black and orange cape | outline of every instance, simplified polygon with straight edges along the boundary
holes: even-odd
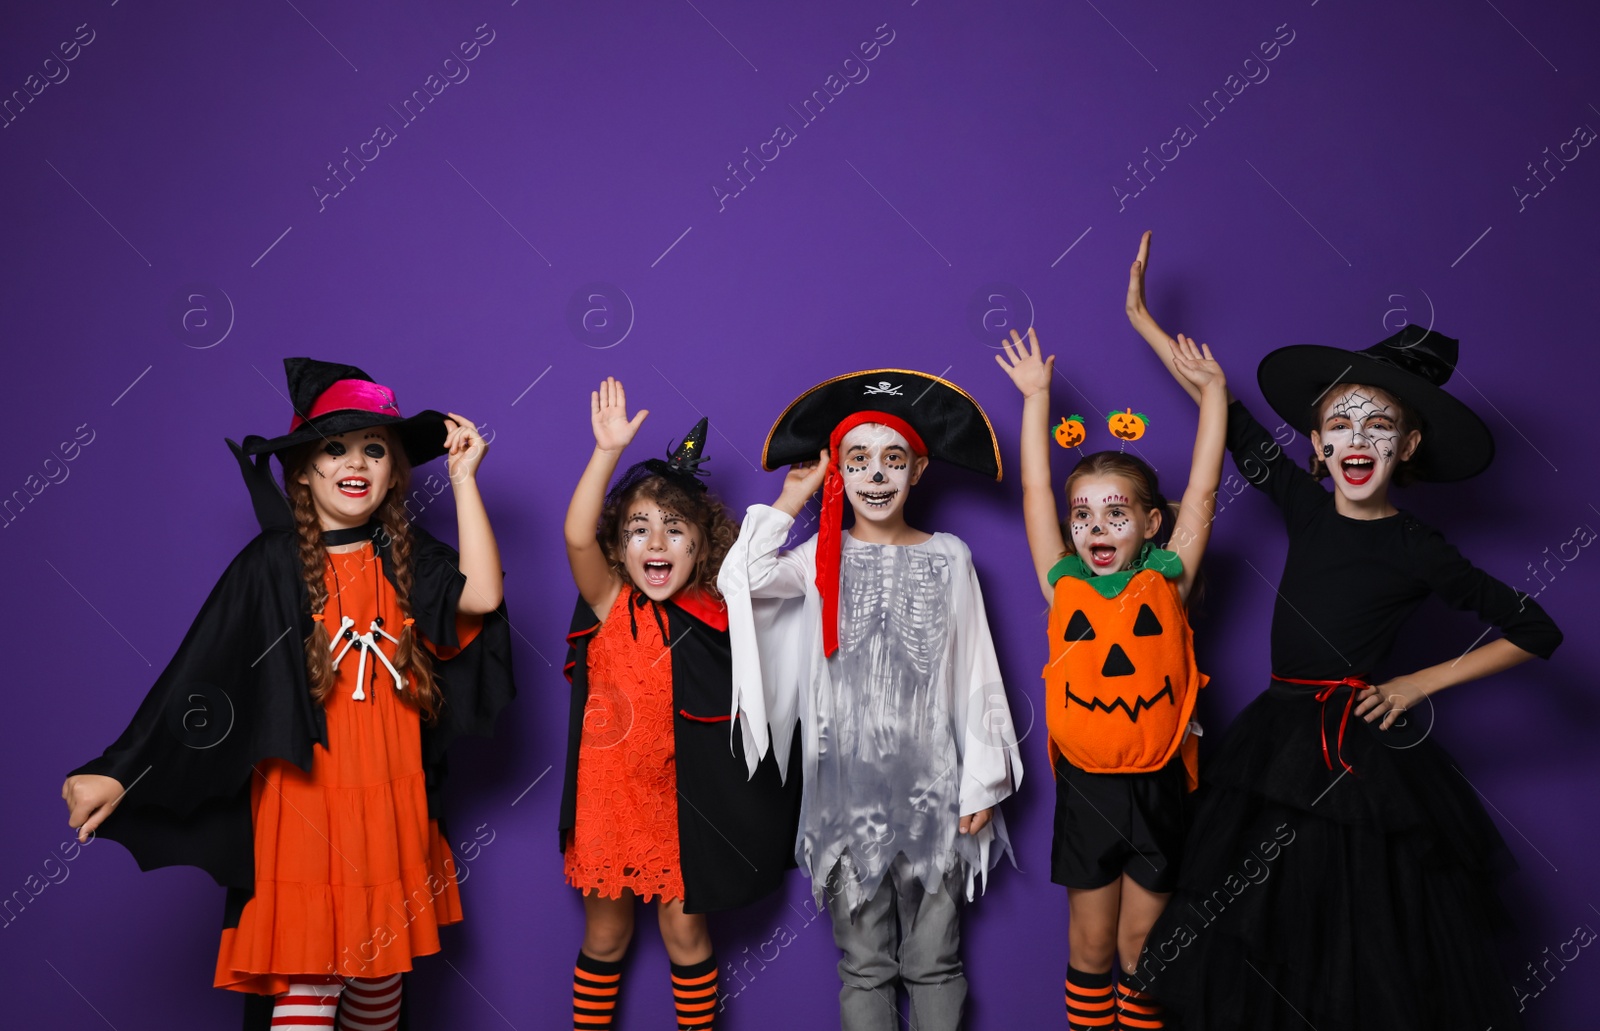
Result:
[[[750,777],[741,738],[730,716],[731,654],[725,612],[712,605],[682,606],[672,600],[659,604],[670,629],[676,775],[680,800],[678,822],[685,912],[713,912],[741,907],[778,889],[785,872],[794,866],[801,779],[798,749],[791,753],[789,771],[782,777],[770,749]],[[587,647],[602,623],[580,596],[571,622],[565,671],[571,684],[566,767],[560,814],[560,844],[564,851],[576,818],[578,759],[588,695]]]

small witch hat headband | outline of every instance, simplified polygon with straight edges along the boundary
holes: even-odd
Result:
[[[669,447],[666,459],[652,458],[641,461],[628,468],[607,493],[606,504],[610,505],[623,496],[638,482],[652,475],[660,476],[689,491],[708,492],[708,487],[702,478],[705,474],[700,467],[709,460],[704,453],[709,419],[702,417],[681,441]]]

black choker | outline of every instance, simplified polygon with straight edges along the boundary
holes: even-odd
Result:
[[[381,530],[381,524],[374,522],[370,522],[362,526],[357,527],[322,531],[321,538],[322,545],[326,547],[337,547],[366,541],[371,539]]]

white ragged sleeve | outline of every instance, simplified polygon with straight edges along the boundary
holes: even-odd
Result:
[[[1016,732],[1002,678],[976,573],[966,545],[953,538],[961,560],[952,578],[952,624],[956,637],[951,669],[952,715],[961,754],[960,814],[964,816],[995,806],[990,824],[979,834],[982,861],[969,872],[968,894],[971,898],[974,879],[983,879],[1001,855],[1012,851],[998,803],[1013,794],[1021,783],[1023,771]]]
[[[753,505],[747,510],[738,538],[723,560],[717,583],[728,609],[733,672],[731,712],[742,732],[747,765],[751,776],[771,745],[781,774],[786,776],[806,664],[801,653],[808,638],[804,624],[804,600],[814,576],[814,543],[787,552],[779,551],[795,520],[768,505]]]

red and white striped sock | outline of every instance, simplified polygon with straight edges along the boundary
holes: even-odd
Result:
[[[273,1031],[287,1031],[291,1029],[315,1029],[325,1031],[334,1027],[336,1012],[344,985],[336,979],[302,983],[291,983],[288,990],[276,999],[270,1023]]]
[[[402,993],[401,975],[397,973],[388,977],[375,979],[355,978],[347,979],[337,1026],[344,1031],[394,1031],[398,1023]]]

